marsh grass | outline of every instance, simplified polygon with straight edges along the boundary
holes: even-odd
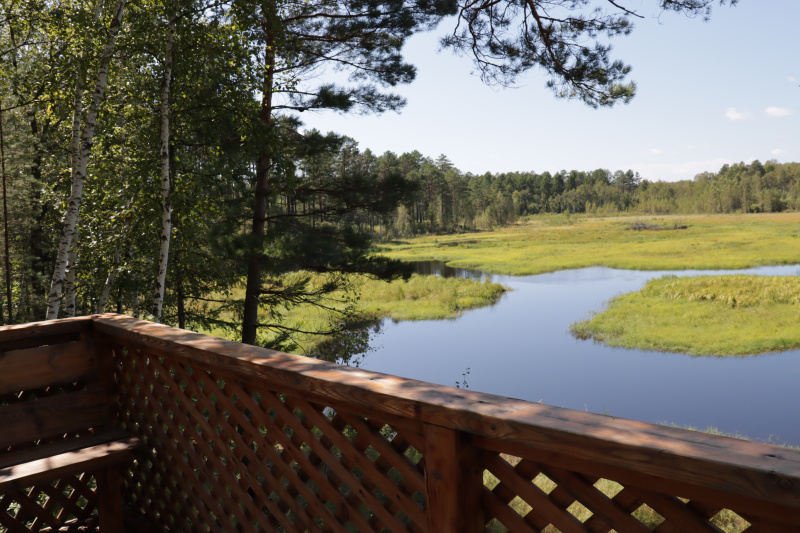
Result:
[[[481,282],[470,279],[415,275],[406,280],[388,282],[371,279],[363,276],[353,276],[347,280],[348,290],[335,292],[325,299],[324,304],[329,307],[340,310],[350,307],[353,314],[362,322],[387,318],[398,320],[424,320],[457,318],[463,311],[494,304],[507,289],[501,285],[487,280]],[[312,331],[328,331],[335,321],[342,320],[340,315],[309,305],[299,305],[294,307],[276,309],[275,313],[280,316],[282,324],[299,330]],[[310,353],[321,343],[329,339],[326,335],[296,333],[292,337],[300,353]],[[312,275],[311,286],[327,282],[324,275]],[[220,330],[205,332],[222,337],[231,337],[231,332]],[[239,289],[232,297],[243,297],[243,289]],[[259,321],[268,322],[271,318],[262,314]],[[307,274],[295,273],[287,276],[303,276]]]
[[[571,332],[579,338],[591,338],[612,346],[689,353],[695,355],[746,355],[800,348],[800,278],[787,276],[721,275],[680,278],[669,276],[649,281],[642,290],[619,296],[611,300],[605,310],[589,319],[572,325]]]
[[[551,215],[529,218],[513,226],[490,231],[444,236],[421,237],[386,246],[383,250],[384,255],[407,261],[426,260],[443,260],[453,267],[473,268],[488,272],[513,275],[532,275],[546,272],[595,266],[641,270],[734,269],[765,265],[793,264],[800,263],[800,213],[752,215],[634,216],[600,218],[583,215]],[[630,230],[632,224],[645,228],[652,227],[657,229]],[[665,231],[678,227],[680,231]]]

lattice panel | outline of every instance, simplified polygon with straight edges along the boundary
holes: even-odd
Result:
[[[761,531],[733,511],[630,486],[624,487],[614,481],[593,477],[504,454],[484,450],[481,458],[486,469],[484,475],[484,508],[488,533],[538,531],[549,533],[559,532],[604,533],[614,531],[622,533],[655,531],[659,533],[686,532],[720,532],[733,533]]]
[[[424,531],[426,522],[424,507],[425,485],[421,452],[424,447],[421,426],[387,417],[378,420],[331,408],[293,394],[285,394],[266,385],[257,387],[237,381],[215,371],[180,364],[173,359],[118,345],[114,348],[123,422],[128,430],[145,440],[146,457],[131,469],[125,482],[126,497],[135,509],[168,531],[293,531],[338,532]]]
[[[8,492],[0,494],[0,533],[36,532],[45,531],[97,531],[97,522],[96,518],[97,500],[94,490],[96,483],[95,478],[87,474],[82,474],[78,476],[66,477],[55,482],[36,486],[20,491]]]

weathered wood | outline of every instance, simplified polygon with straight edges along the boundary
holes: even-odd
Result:
[[[0,326],[0,352],[15,350],[50,344],[55,344],[78,340],[81,332],[90,330],[93,325],[93,316],[88,316],[73,318],[14,325]]]
[[[216,368],[227,374],[271,384],[281,390],[304,392],[363,409],[366,416],[383,411],[401,417],[410,418],[580,460],[610,468],[617,468],[683,487],[690,485],[698,492],[708,491],[740,497],[748,501],[763,501],[800,510],[800,452],[772,446],[537,404],[486,394],[449,388],[262,349],[124,317],[105,315],[95,318],[95,330],[182,360]]]
[[[90,340],[83,340],[0,353],[0,395],[15,392],[37,389],[51,385],[58,385],[92,378],[98,376],[98,363],[93,344]]]
[[[427,508],[428,530],[432,532],[453,533],[474,533],[483,532],[485,524],[481,500],[483,485],[483,470],[477,458],[476,449],[470,444],[468,435],[449,428],[427,424],[424,429],[426,442],[424,454],[426,464]]]
[[[139,444],[138,439],[126,438],[51,455],[51,447],[42,446],[38,458],[15,464],[8,465],[14,459],[12,453],[2,459],[7,465],[0,470],[0,491],[18,490],[35,485],[42,482],[86,471],[101,469],[128,461],[133,458],[133,451]],[[19,452],[21,457],[30,458],[30,451]]]
[[[111,419],[114,406],[94,390],[89,389],[81,392],[57,395],[45,398],[0,407],[0,449],[17,444],[35,441],[44,438],[75,432],[89,428],[101,428],[107,426]]]
[[[125,532],[122,500],[122,479],[120,470],[116,468],[105,468],[94,473],[97,481],[97,495],[100,531]],[[134,441],[138,444],[138,440]]]

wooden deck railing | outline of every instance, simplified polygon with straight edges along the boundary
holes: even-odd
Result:
[[[420,382],[257,348],[116,315],[100,316],[0,328],[0,359],[7,351],[92,337],[93,356],[113,361],[113,381],[119,425],[145,442],[142,452],[123,480],[129,531],[328,531],[491,532],[516,531],[609,532],[708,532],[724,530],[756,532],[800,532],[800,451],[526,402]],[[56,509],[65,505],[56,492],[33,489],[25,494],[0,494],[0,533],[32,530],[24,511],[34,505]]]

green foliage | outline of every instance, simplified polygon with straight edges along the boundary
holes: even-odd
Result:
[[[689,181],[669,182],[653,182],[645,180],[633,170],[611,172],[602,168],[587,172],[574,170],[555,173],[516,172],[476,175],[460,173],[443,155],[435,160],[415,152],[399,155],[388,152],[376,158],[375,165],[383,171],[392,171],[419,185],[417,193],[404,200],[401,206],[385,220],[388,231],[381,232],[379,236],[405,237],[429,233],[449,233],[470,230],[483,230],[511,224],[524,216],[549,214],[567,216],[578,214],[609,215],[638,213],[652,215],[681,214],[764,213],[800,209],[800,164],[768,162],[765,166],[756,160],[750,164],[725,165],[716,173],[706,172]]]
[[[572,326],[573,333],[580,338],[591,338],[614,346],[690,353],[696,355],[746,355],[800,348],[800,333],[796,325],[800,319],[800,280],[796,277],[778,277],[729,275],[680,278],[670,276],[648,282],[641,291],[616,297],[608,305],[607,309],[590,319]]]

